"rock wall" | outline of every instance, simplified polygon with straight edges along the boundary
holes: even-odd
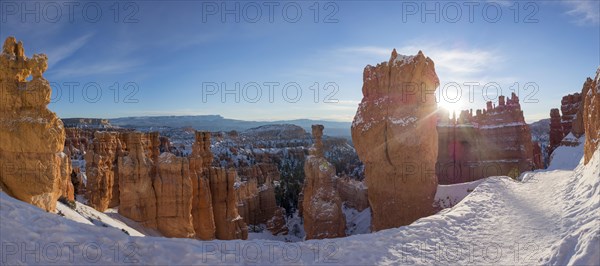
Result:
[[[593,154],[598,148],[600,140],[600,66],[596,72],[596,76],[593,80],[588,78],[588,79],[584,85],[583,92],[585,96],[583,115],[583,121],[585,132],[584,161],[585,165],[589,162]]]
[[[435,171],[438,149],[438,136],[436,128],[436,112],[435,90],[439,84],[432,59],[425,57],[421,51],[415,56],[399,56],[394,49],[389,61],[373,66],[368,66],[364,69],[363,80],[363,98],[359,106],[351,128],[353,142],[359,157],[365,166],[366,183],[369,190],[368,195],[372,213],[372,230],[375,231],[409,224],[418,219],[433,213],[432,206],[437,186]]]
[[[248,229],[242,218],[239,214],[237,208],[237,200],[235,196],[234,185],[236,173],[233,169],[228,171],[223,168],[210,167],[207,172],[210,185],[212,200],[213,211],[216,229],[215,237],[222,240],[241,239],[247,239],[248,235]]]
[[[323,144],[321,139],[323,134],[323,125],[312,125],[312,132],[315,141],[309,152],[310,154],[306,159],[304,167],[305,177],[303,188],[303,199],[302,203],[303,207],[304,228],[306,233],[306,239],[317,239],[341,237],[345,237],[345,217],[342,211],[341,205],[342,203],[336,189],[335,184],[337,178],[334,167],[324,158],[323,151]]]
[[[215,239],[216,226],[213,213],[212,194],[211,196],[210,182],[207,176],[207,172],[212,162],[213,157],[210,148],[210,133],[206,132],[195,132],[195,141],[192,146],[192,152],[189,158],[190,162],[190,173],[192,181],[192,186],[193,190],[192,213],[193,225],[196,233],[196,237],[202,240],[210,240]]]
[[[555,108],[553,108],[550,112],[550,134],[549,132],[550,138],[550,144],[548,154],[550,155],[554,149],[556,149],[560,144],[565,135],[562,129],[561,118],[559,109]]]
[[[439,143],[438,164],[436,171],[440,184],[450,184],[468,182],[495,175],[517,175],[522,172],[542,168],[541,148],[532,142],[530,129],[524,119],[523,112],[520,106],[519,99],[514,93],[507,99],[503,96],[499,96],[499,103],[497,107],[488,102],[485,110],[477,110],[474,116],[472,110],[462,111],[459,118],[448,118],[447,114],[443,114],[438,124]]]
[[[61,158],[60,169],[60,197],[64,197],[70,201],[75,201],[75,188],[71,179],[72,169],[70,157],[64,153],[59,154]]]
[[[551,110],[551,120],[550,139],[551,140],[549,152],[549,156],[551,159],[551,152],[559,146],[576,146],[580,145],[579,138],[586,133],[586,145],[589,141],[594,146],[597,141],[596,135],[597,131],[589,131],[588,125],[594,125],[593,119],[589,119],[594,116],[598,110],[593,107],[596,103],[595,92],[595,87],[598,83],[596,79],[588,78],[583,85],[581,93],[575,93],[564,96],[561,101],[561,108],[562,116],[560,116],[560,126],[557,125],[557,117],[560,115],[558,109],[555,108]],[[593,136],[588,140],[587,134],[591,132]],[[587,153],[593,153],[592,149]]]
[[[242,181],[237,185],[236,194],[238,201],[238,208],[242,217],[246,223],[256,225],[265,223],[273,217],[278,208],[275,197],[275,189],[272,182],[280,179],[280,174],[275,164],[271,163],[259,163],[251,166],[239,168],[238,173]]]
[[[93,140],[93,135],[95,131],[77,128],[65,127],[66,136],[64,150],[65,153],[73,158],[80,159],[86,151],[89,144],[89,140]]]
[[[49,82],[41,75],[47,70],[47,57],[43,54],[36,54],[29,58],[25,55],[22,42],[17,42],[14,37],[8,37],[5,42],[0,57],[0,119],[0,187],[11,196],[49,211],[55,210],[56,202],[62,191],[61,156],[65,139],[65,134],[62,121],[54,113],[46,108],[50,102],[51,88]],[[26,80],[31,76],[31,81]]]
[[[573,122],[577,121],[577,115],[582,109],[582,98],[583,100],[582,94],[578,93],[573,93],[575,94],[570,94],[563,97],[561,101],[561,114],[562,112],[561,121],[561,125],[564,136],[568,135],[572,131],[573,127]],[[576,129],[579,133],[583,133],[582,131],[581,124],[577,124]],[[580,123],[582,121],[579,119]]]
[[[193,225],[192,214],[193,189],[188,159],[183,157],[176,157],[173,153],[165,152],[160,155],[158,159],[157,175],[154,179],[153,186],[156,196],[158,230],[164,235],[168,237],[184,237],[191,238],[195,237],[195,233]]]
[[[126,155],[118,158],[119,199],[120,198],[119,213],[137,222],[146,227],[157,229],[157,213],[156,194],[153,185],[153,177],[155,176],[156,170],[152,157],[153,153],[148,149],[149,145],[149,140],[143,133],[137,132],[127,133],[125,141],[127,148]]]
[[[364,182],[359,181],[348,177],[338,178],[336,181],[336,187],[342,201],[346,203],[346,206],[356,209],[360,212],[369,207],[368,196],[368,190]]]
[[[121,147],[119,136],[117,132],[103,132],[95,131],[93,140],[90,144],[85,155],[87,183],[87,197],[89,205],[97,210],[102,212],[111,207],[115,207],[119,205],[119,188],[117,160],[117,149]]]

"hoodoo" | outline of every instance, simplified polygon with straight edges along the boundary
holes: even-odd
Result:
[[[306,234],[306,239],[317,239],[341,237],[345,236],[345,218],[342,212],[342,204],[341,199],[336,188],[336,180],[335,167],[325,159],[324,155],[322,138],[323,134],[323,125],[312,125],[312,134],[315,142],[309,151],[310,155],[306,159],[304,167],[305,179],[303,189],[303,198],[302,202],[304,222],[304,226]]]
[[[22,42],[17,42],[14,37],[8,37],[4,43],[3,49],[0,55],[0,118],[0,188],[7,193],[18,199],[35,205],[48,211],[55,210],[57,200],[68,188],[64,189],[60,186],[68,185],[69,173],[68,169],[69,159],[63,159],[63,150],[65,138],[63,122],[46,106],[50,103],[51,89],[50,83],[41,75],[47,70],[47,57],[43,54],[36,54],[29,58],[25,55]],[[31,75],[31,80],[27,80]]]
[[[363,98],[359,106],[352,125],[352,139],[359,157],[365,165],[366,184],[369,190],[368,197],[372,212],[372,227],[374,231],[410,224],[419,218],[432,214],[433,210],[432,206],[437,186],[435,168],[438,152],[438,136],[436,128],[436,113],[437,106],[434,93],[439,84],[433,61],[421,52],[414,56],[401,56],[394,50],[389,61],[373,66],[368,65],[364,70],[363,79]]]

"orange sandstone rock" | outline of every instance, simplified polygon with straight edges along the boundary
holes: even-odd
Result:
[[[434,62],[420,51],[416,56],[401,56],[394,50],[389,61],[373,66],[368,66],[364,69],[363,80],[363,98],[359,106],[352,125],[352,139],[360,159],[365,165],[366,184],[369,189],[368,197],[372,213],[372,230],[375,231],[409,224],[418,219],[433,213],[433,202],[437,187],[435,168],[438,152],[438,136],[436,128],[437,119],[435,114],[437,107],[434,94],[439,82],[434,66]]]
[[[345,236],[345,217],[342,212],[341,201],[335,186],[335,182],[337,178],[334,166],[325,159],[323,155],[323,145],[322,141],[323,129],[323,125],[312,125],[312,132],[314,140],[314,144],[309,150],[310,154],[306,159],[304,167],[305,177],[303,188],[302,213],[304,220],[304,226],[306,234],[306,239],[317,239],[341,237]]]
[[[585,100],[583,114],[583,120],[585,131],[584,161],[587,164],[590,160],[593,154],[598,148],[600,141],[600,66],[596,72],[594,80],[588,78],[588,79],[584,85]]]
[[[119,186],[117,168],[117,147],[120,141],[117,132],[103,132],[95,131],[94,138],[85,155],[87,182],[87,197],[89,205],[97,210],[102,212],[111,207],[115,207],[119,205],[118,194],[113,195],[116,186],[116,192]]]
[[[188,159],[183,157],[176,157],[173,153],[165,152],[160,155],[158,159],[158,170],[153,185],[156,196],[158,230],[164,235],[168,237],[182,237],[191,238],[195,237],[195,233],[192,221],[192,195],[193,191],[192,182],[190,176]]]
[[[192,147],[192,152],[189,158],[190,168],[190,173],[192,181],[193,194],[192,209],[193,225],[196,233],[196,237],[202,240],[211,240],[216,238],[215,233],[216,229],[213,211],[212,199],[209,180],[207,176],[207,170],[210,166],[212,161],[212,154],[210,150],[210,133],[206,132],[195,132],[195,141]]]
[[[25,56],[23,44],[12,37],[8,37],[4,43],[3,49],[0,55],[0,117],[0,185],[6,193],[18,199],[35,205],[48,211],[54,211],[57,199],[61,194],[61,154],[65,139],[65,134],[62,121],[54,113],[46,108],[50,101],[51,88],[49,83],[42,75],[47,68],[47,56],[37,54],[30,58]],[[31,81],[26,80],[28,76],[32,76]]]
[[[148,152],[147,145],[147,138],[145,138],[143,133],[137,132],[126,133],[127,156],[118,158],[118,167],[120,199],[119,213],[137,222],[146,227],[157,229],[156,214],[156,195],[154,190],[152,177],[155,172],[153,161],[150,159],[152,154]]]

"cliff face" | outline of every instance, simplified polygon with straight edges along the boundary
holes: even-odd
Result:
[[[192,217],[192,199],[193,189],[189,171],[190,171],[188,159],[183,157],[176,157],[173,153],[165,152],[160,155],[158,159],[157,175],[154,179],[153,185],[157,201],[157,218],[158,230],[168,237],[186,237],[191,238],[195,236]]]
[[[499,95],[499,104],[495,107],[488,101],[486,110],[477,110],[475,115],[470,111],[462,111],[458,119],[450,118],[444,113],[438,124],[439,143],[438,166],[436,170],[440,184],[449,184],[467,182],[495,175],[517,175],[522,172],[542,168],[541,150],[533,144],[529,127],[525,122],[518,98],[514,93],[507,99]]]
[[[557,148],[560,144],[565,135],[562,129],[561,118],[559,109],[555,108],[553,108],[550,112],[550,134],[549,132],[550,138],[550,145],[549,149],[548,154],[551,154],[553,150]]]
[[[63,153],[58,156],[60,156],[61,160],[60,167],[60,197],[64,197],[70,201],[75,201],[75,188],[71,179],[72,169],[70,157]]]
[[[146,227],[157,229],[157,218],[156,194],[153,187],[153,179],[156,169],[152,159],[152,154],[148,148],[150,140],[142,133],[138,132],[127,133],[126,139],[127,155],[118,158],[119,200],[120,198],[119,213],[141,224]]]
[[[47,70],[47,57],[43,54],[37,54],[30,58],[25,56],[23,44],[12,37],[8,37],[4,43],[3,49],[0,55],[0,117],[0,187],[11,196],[49,211],[55,210],[56,201],[62,193],[64,184],[61,171],[63,162],[61,155],[65,139],[65,134],[62,121],[46,107],[50,103],[51,87],[49,83],[42,75]],[[26,80],[31,76],[31,81]]]
[[[436,128],[436,105],[434,93],[439,81],[434,68],[434,62],[420,52],[415,56],[399,56],[394,49],[389,61],[373,66],[366,66],[363,76],[363,96],[352,125],[352,139],[359,157],[365,166],[366,183],[369,190],[368,195],[372,213],[372,227],[374,231],[410,224],[417,219],[433,213],[432,205],[437,186],[435,171],[438,149],[438,134]]]
[[[221,168],[212,167],[213,156],[210,150],[210,132],[197,132],[190,157],[177,156],[169,151],[174,151],[168,138],[160,135],[156,132],[144,133],[115,129],[108,131],[70,129],[70,140],[65,143],[65,151],[71,151],[73,157],[85,150],[88,189],[86,194],[91,206],[101,211],[118,206],[121,214],[150,228],[156,229],[168,237],[178,237],[197,238],[205,240],[247,238],[247,231],[245,223],[239,219],[234,183],[236,178],[235,172],[228,172]],[[274,177],[273,168],[269,166],[255,166],[260,177],[254,177],[267,183]],[[261,192],[256,192],[256,201],[268,202]],[[81,183],[79,175],[71,173],[71,177]],[[262,219],[265,224],[273,216]],[[212,198],[219,198],[219,203],[213,202]],[[261,211],[261,205],[257,205],[256,210]],[[274,193],[272,203],[275,204]],[[276,210],[270,210],[272,215]]]
[[[216,229],[216,237],[221,240],[242,239],[247,239],[248,235],[248,229],[242,218],[238,213],[237,208],[237,200],[235,196],[234,185],[236,173],[233,169],[228,171],[223,168],[212,167],[208,169],[208,177],[210,184],[214,217]]]
[[[280,174],[275,164],[271,163],[260,163],[250,166],[238,168],[238,173],[242,181],[237,185],[236,194],[239,201],[238,208],[242,217],[246,223],[256,225],[265,223],[273,217],[278,208],[275,197],[275,190],[273,186],[273,181],[279,180]]]
[[[110,207],[115,207],[119,205],[119,194],[112,195],[116,191],[118,194],[118,185],[119,187],[117,168],[117,149],[120,144],[120,140],[116,132],[94,132],[94,138],[85,155],[88,193],[87,197],[89,205],[99,211],[104,211]]]
[[[66,137],[65,141],[64,152],[68,155],[73,158],[80,159],[86,151],[90,140],[94,138],[93,137],[95,131],[91,130],[76,128],[72,128],[66,127],[65,130]]]
[[[345,202],[347,207],[353,208],[360,212],[369,207],[368,196],[368,190],[364,183],[350,178],[346,177],[337,179],[336,185],[337,189],[342,201]]]
[[[303,201],[302,199],[303,210],[304,226],[307,240],[312,239],[317,239],[341,237],[345,236],[345,217],[342,211],[341,205],[342,203],[335,186],[335,182],[337,178],[334,166],[324,158],[322,141],[323,129],[323,125],[312,125],[312,132],[315,141],[309,152],[311,153],[306,159],[304,167],[305,177],[303,189]]]
[[[215,233],[216,229],[213,211],[212,198],[209,180],[207,176],[207,172],[210,167],[212,160],[212,154],[210,150],[210,133],[206,132],[195,132],[195,140],[192,146],[192,152],[189,158],[190,162],[190,172],[192,181],[193,193],[192,209],[193,225],[196,233],[196,237],[202,240],[208,240],[215,239]]]
[[[578,114],[583,108],[582,103],[583,95],[579,93],[575,93],[564,96],[561,101],[561,114],[562,112],[561,120],[561,124],[563,135],[567,135],[572,131],[574,123],[576,124],[575,131],[579,133],[580,136],[583,132],[581,125],[582,119],[578,119]]]
[[[585,134],[584,157],[585,162],[589,161],[598,144],[598,137],[600,130],[597,122],[600,118],[598,114],[599,110],[598,89],[599,69],[597,71],[595,79],[587,78],[582,87],[581,93],[570,94],[563,97],[561,101],[561,106],[562,116],[560,116],[560,126],[558,126],[556,121],[560,114],[556,108],[551,110],[551,117],[554,124],[551,124],[550,135],[551,142],[550,153],[559,146],[577,146],[581,144],[579,138]],[[571,133],[572,137],[566,137],[570,135]]]
[[[586,164],[591,160],[593,154],[598,148],[600,141],[600,66],[596,72],[594,80],[588,78],[588,79],[584,85],[583,92],[585,96],[583,115],[583,121],[585,132],[584,161]]]

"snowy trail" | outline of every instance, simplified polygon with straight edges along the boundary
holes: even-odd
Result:
[[[239,241],[204,241],[150,237],[131,237],[118,230],[77,223],[49,213],[0,193],[0,233],[2,244],[2,264],[37,264],[46,265],[71,263],[82,264],[142,264],[146,265],[239,264],[289,264],[304,265],[310,264],[347,265],[399,264],[456,265],[535,265],[542,264],[563,265],[567,264],[594,265],[600,262],[600,153],[597,151],[589,165],[580,165],[573,171],[558,170],[529,173],[524,182],[518,182],[506,177],[491,177],[483,182],[459,204],[430,217],[423,218],[408,226],[343,238],[290,243],[265,240]],[[44,248],[53,244],[63,248],[60,256],[43,254]],[[67,243],[78,243],[78,247],[64,247]],[[41,250],[37,255],[26,250]]]

